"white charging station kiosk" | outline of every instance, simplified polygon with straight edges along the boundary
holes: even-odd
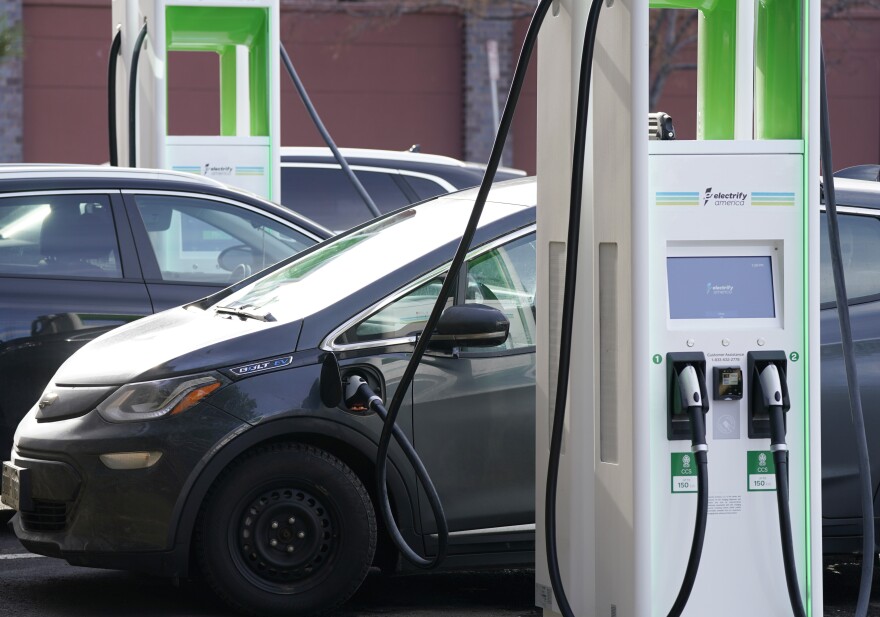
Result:
[[[178,170],[213,177],[270,199],[280,199],[280,143],[279,0],[112,0],[113,35],[122,30],[121,59],[117,66],[116,89],[119,161],[128,161],[129,88],[132,60],[139,33],[146,23],[147,35],[140,53],[137,75],[136,128],[136,166]],[[220,86],[220,123],[215,136],[168,135],[168,52],[215,52],[219,58]]]
[[[573,353],[556,516],[562,577],[576,615],[603,617],[666,615],[675,600],[688,558],[695,518],[695,470],[687,436],[676,432],[669,375],[676,358],[702,359],[708,393],[709,512],[702,559],[685,616],[775,616],[792,614],[784,574],[769,434],[752,404],[756,366],[773,362],[787,378],[790,409],[787,414],[791,519],[799,585],[808,616],[822,613],[821,486],[819,394],[819,78],[820,4],[818,0],[716,0],[612,0],[602,10],[596,42],[585,175]],[[582,38],[587,19],[588,3],[558,0],[540,34],[538,81],[538,250],[538,326],[536,603],[548,615],[558,615],[545,561],[544,494],[558,356],[573,129]],[[696,141],[648,141],[648,108],[650,7],[700,10]]]

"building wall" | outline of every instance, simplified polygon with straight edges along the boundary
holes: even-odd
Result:
[[[0,163],[18,162],[22,160],[23,133],[22,118],[23,101],[22,82],[23,63],[21,54],[13,52],[13,55],[0,59]],[[22,12],[21,0],[0,0],[0,25],[15,27],[21,24]]]
[[[307,13],[287,8],[282,10],[281,37],[328,130],[340,146],[406,149],[418,142],[424,151],[459,157],[463,155],[462,58],[462,19],[453,13],[406,15],[387,23],[363,20],[332,12]],[[111,30],[110,0],[25,0],[24,117],[24,161],[101,163],[108,160],[107,113],[107,61]],[[169,129],[172,134],[209,134],[219,132],[218,74],[216,57],[211,54],[182,53],[169,60]],[[323,145],[285,72],[282,76],[282,145]]]
[[[419,143],[424,151],[485,162],[493,141],[484,40],[498,37],[502,77],[499,87],[499,103],[502,108],[529,19],[482,20],[446,12],[403,15],[389,20],[367,20],[327,10],[306,12],[286,6],[282,12],[282,37],[324,121],[340,145],[400,149]],[[51,162],[102,162],[107,160],[106,70],[110,36],[110,0],[23,0],[25,37],[23,68],[23,123],[18,117],[15,62],[0,68],[0,97],[0,103],[0,159]],[[880,162],[880,14],[864,14],[848,19],[828,20],[825,25],[835,162],[837,168],[859,163]],[[194,57],[170,63],[172,104],[170,126],[172,133],[214,132],[219,122],[216,59]],[[533,172],[535,168],[536,81],[531,70],[516,114],[505,163]],[[693,71],[675,73],[669,80],[657,108],[672,114],[681,139],[694,138],[696,77]],[[286,76],[282,75],[283,145],[322,145]],[[5,0],[1,8],[16,10],[22,0]]]

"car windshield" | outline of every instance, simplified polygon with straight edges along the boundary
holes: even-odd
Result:
[[[270,313],[277,319],[286,321],[299,319],[312,314],[343,299],[410,262],[460,237],[472,207],[471,200],[439,199],[397,213],[353,233],[328,242],[301,258],[245,287],[220,301],[219,305],[236,308],[246,307],[250,310]],[[483,226],[520,209],[514,205],[491,203],[486,206],[479,224]]]

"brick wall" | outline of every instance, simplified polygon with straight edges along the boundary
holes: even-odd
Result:
[[[4,58],[0,58],[0,163],[21,162],[23,154],[23,123],[22,119],[23,105],[22,80],[22,59],[20,54],[16,53],[11,56]],[[0,24],[17,25],[21,23],[22,13],[22,0],[0,0]]]
[[[514,68],[512,60],[515,22],[509,18],[507,8],[492,9],[486,17],[468,15],[465,19],[463,80],[464,112],[464,160],[484,163],[489,159],[497,127],[493,121],[491,86],[488,60],[487,41],[497,40],[500,74],[497,86],[499,118],[503,112]],[[506,142],[502,161],[503,165],[513,165],[514,136],[512,130]]]

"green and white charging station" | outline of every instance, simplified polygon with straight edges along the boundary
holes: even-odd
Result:
[[[117,129],[120,160],[128,160],[128,119],[130,71],[138,34],[146,23],[147,37],[141,50],[136,81],[136,166],[171,169],[213,177],[270,199],[280,199],[280,123],[279,0],[112,0],[114,32],[122,31],[121,61],[117,67]],[[168,135],[168,52],[215,52],[219,58],[220,88],[220,125],[215,136]]]
[[[776,616],[792,614],[784,572],[770,440],[755,403],[757,367],[772,363],[786,379],[790,409],[786,414],[793,547],[800,591],[807,615],[822,614],[821,486],[819,384],[819,92],[820,2],[816,0],[610,0],[602,10],[595,49],[586,162],[571,372],[556,513],[562,578],[575,614],[601,617],[667,615],[681,584],[694,531],[696,471],[688,437],[675,432],[673,364],[684,357],[700,364],[706,376],[709,506],[702,560],[684,615]],[[538,77],[538,267],[538,382],[536,436],[536,603],[548,615],[558,615],[545,557],[544,496],[558,354],[575,105],[587,3],[558,0],[540,31]],[[697,140],[650,141],[648,133],[649,8],[683,8],[699,10]]]

